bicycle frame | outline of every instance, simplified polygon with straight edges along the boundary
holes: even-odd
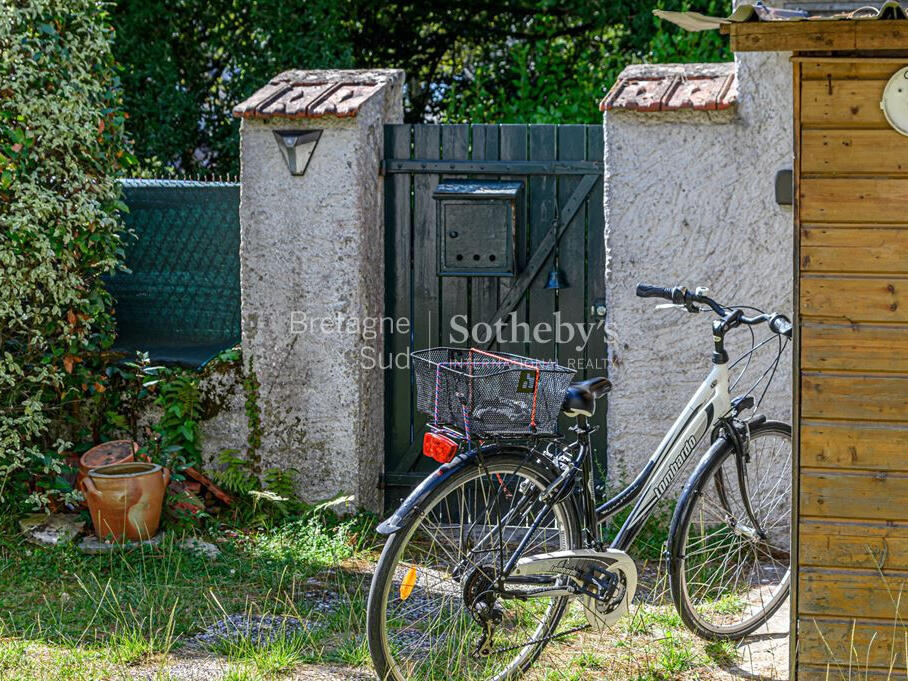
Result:
[[[584,519],[593,536],[598,537],[598,526],[619,511],[636,501],[635,505],[609,547],[626,552],[643,527],[658,502],[667,492],[678,473],[717,420],[727,417],[732,409],[730,397],[728,363],[713,364],[711,370],[666,434],[642,470],[629,485],[609,500],[594,509],[593,480],[589,443],[589,431],[583,422],[578,421],[578,440],[583,457],[584,495]]]

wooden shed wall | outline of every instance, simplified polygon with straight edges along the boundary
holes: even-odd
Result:
[[[797,676],[800,681],[869,677],[905,676],[908,647],[908,322],[908,139],[889,127],[878,104],[891,73],[908,63],[908,55],[891,59],[795,58],[795,158],[799,320],[797,405],[799,412],[798,449],[798,577],[795,608],[797,623]]]

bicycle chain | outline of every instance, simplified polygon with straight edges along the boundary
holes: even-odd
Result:
[[[514,650],[529,646],[543,643],[591,628],[591,624],[585,624],[551,635],[524,643],[497,649],[490,651],[489,655],[497,654]]]

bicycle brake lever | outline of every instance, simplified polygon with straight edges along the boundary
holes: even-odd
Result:
[[[665,303],[662,304],[657,304],[655,307],[656,310],[669,309],[678,309],[684,311],[694,313],[698,313],[702,309],[692,304],[685,304]]]

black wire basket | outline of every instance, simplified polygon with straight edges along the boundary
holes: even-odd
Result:
[[[492,353],[476,349],[437,347],[412,353],[417,392],[417,409],[428,416],[432,425],[461,428],[468,437],[504,435],[555,434],[565,392],[576,371],[549,361],[544,361],[501,352]]]

